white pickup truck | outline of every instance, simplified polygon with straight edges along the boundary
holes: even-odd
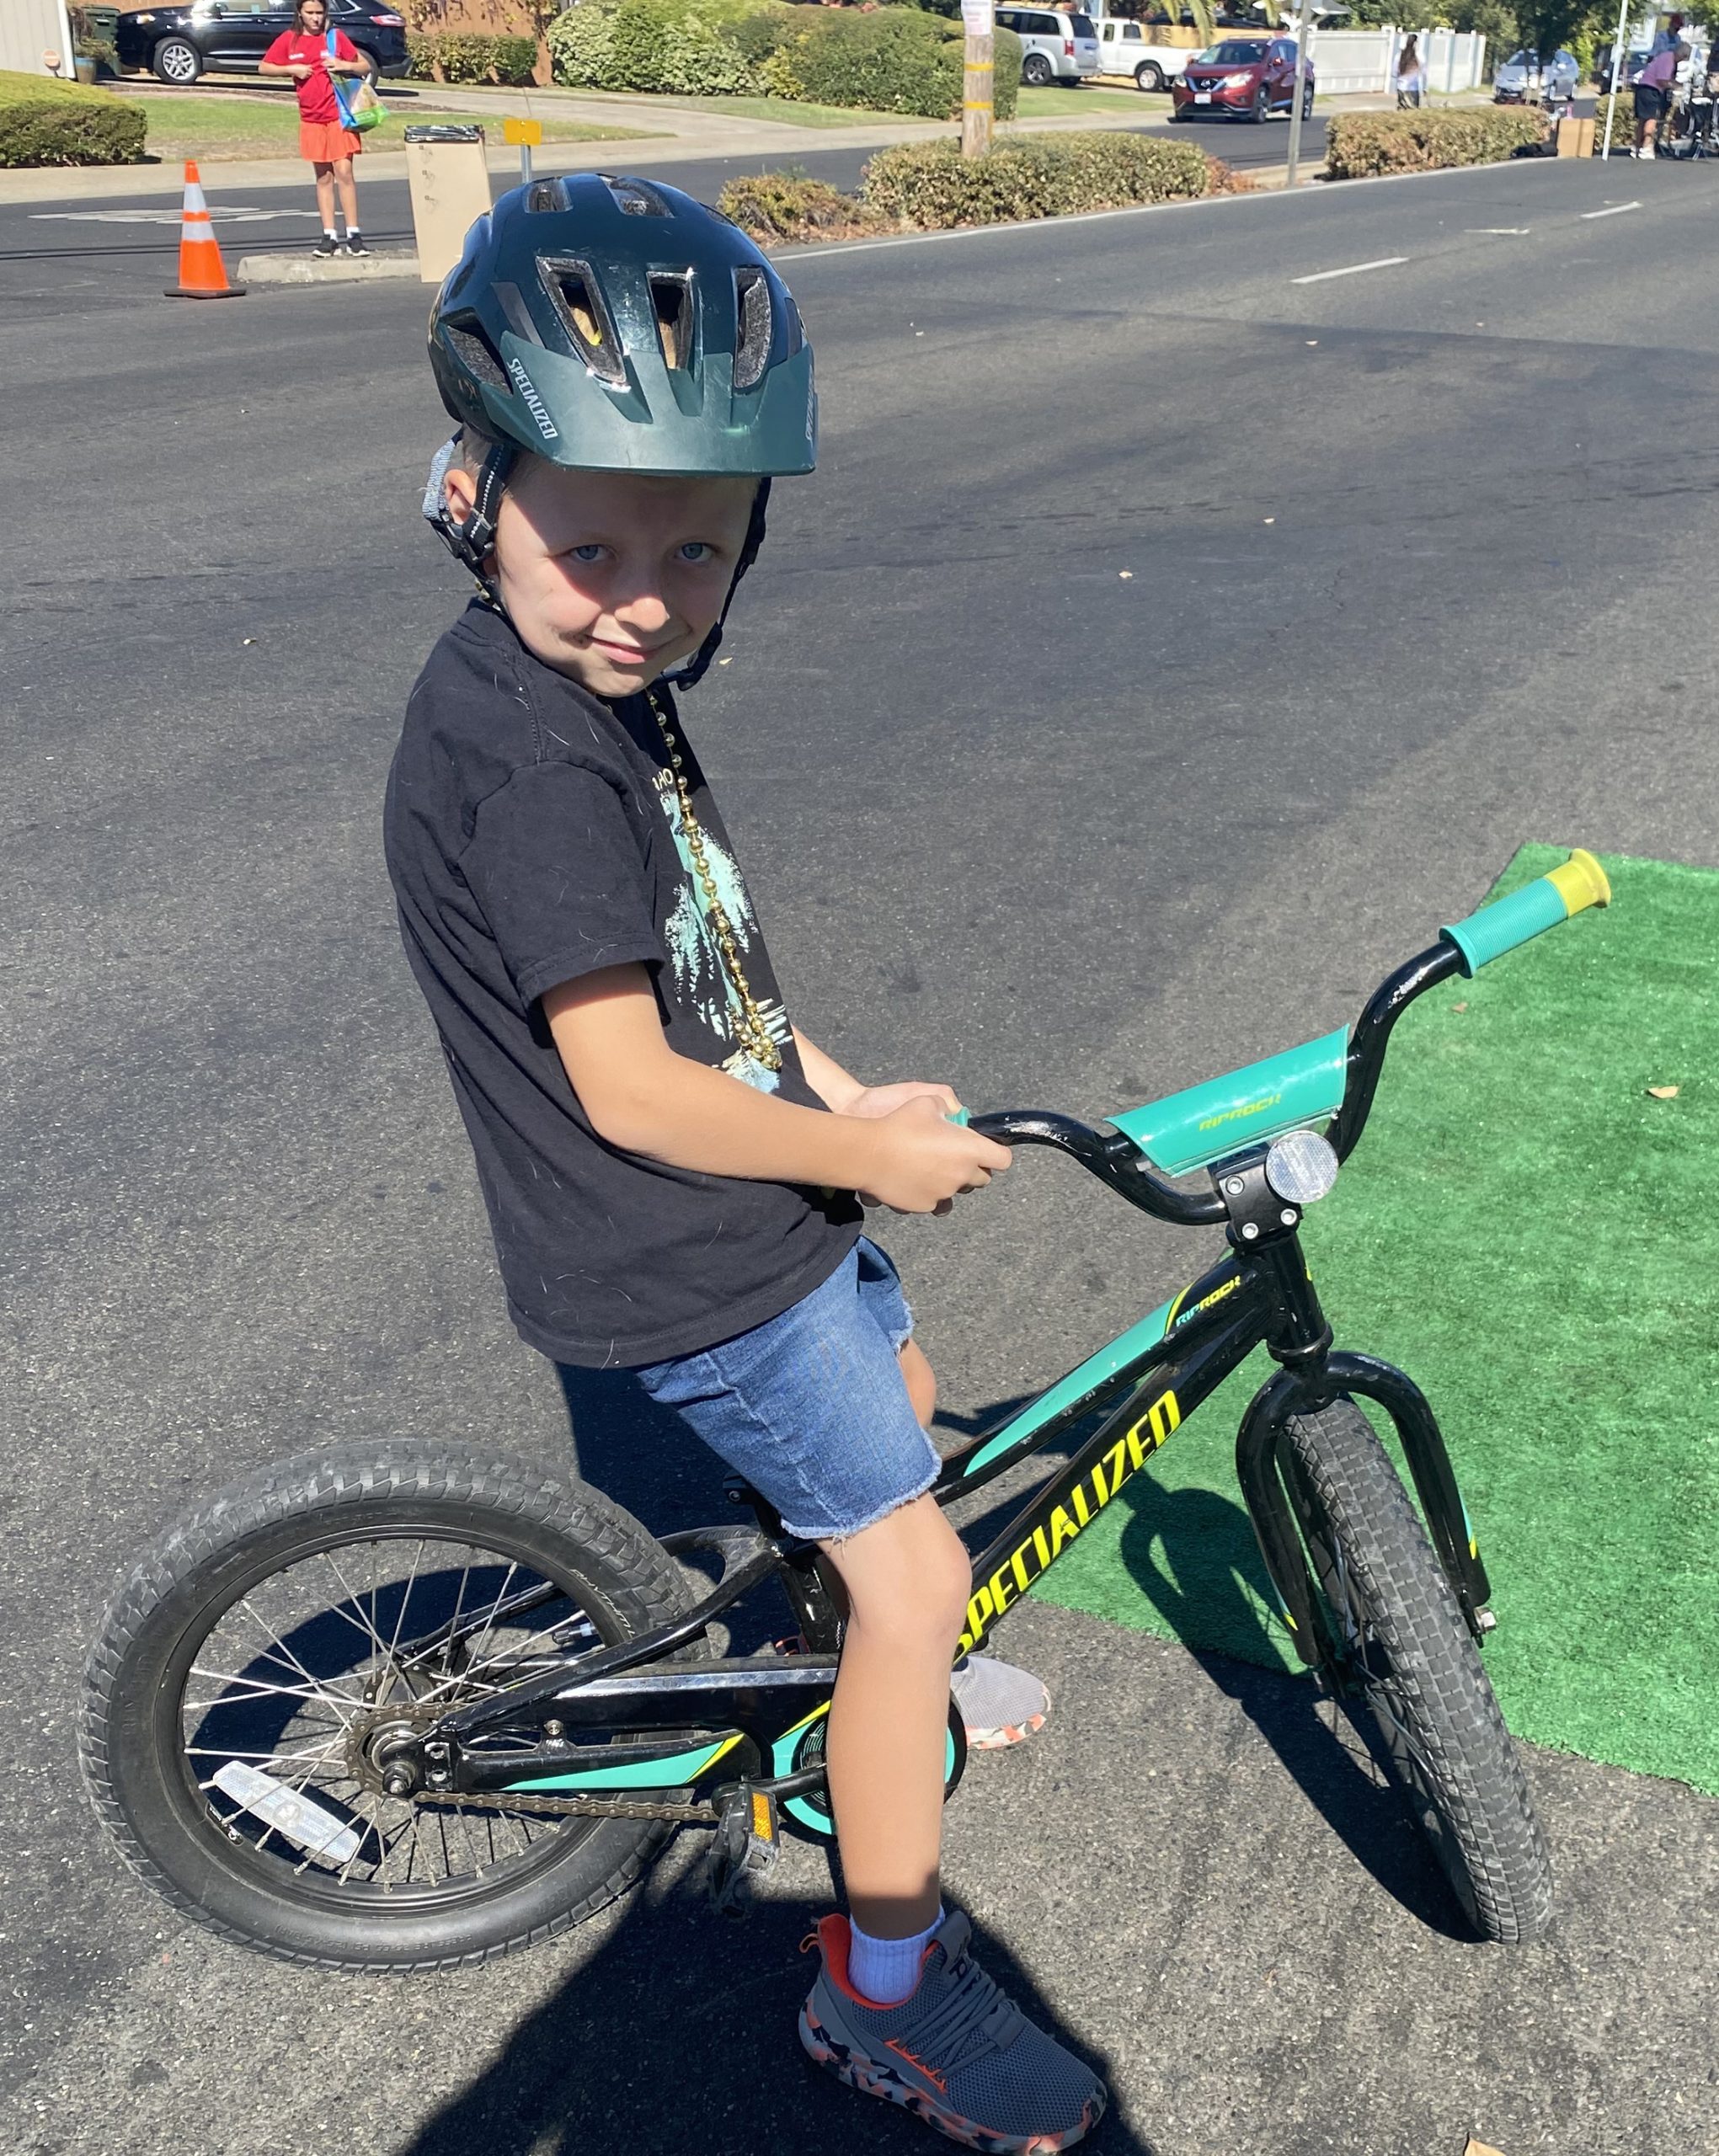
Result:
[[[1129,77],[1141,91],[1163,91],[1182,74],[1189,61],[1196,56],[1196,49],[1151,42],[1151,26],[1121,18],[1105,16],[1097,24],[1100,42],[1099,70],[1101,75]]]

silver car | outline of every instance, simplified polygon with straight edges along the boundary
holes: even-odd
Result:
[[[1085,13],[1006,6],[996,8],[996,24],[1015,33],[1022,44],[1022,83],[1042,88],[1055,82],[1076,83],[1099,72],[1100,53],[1097,29],[1092,19]]]
[[[1560,48],[1543,69],[1535,51],[1521,49],[1499,67],[1494,79],[1494,102],[1503,103],[1563,102],[1574,94],[1580,76],[1579,66],[1572,55]]]

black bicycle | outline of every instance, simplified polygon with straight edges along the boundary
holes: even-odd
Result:
[[[822,1746],[841,1630],[823,1559],[741,1484],[751,1521],[657,1539],[595,1491],[492,1451],[403,1441],[339,1447],[252,1475],[200,1507],[147,1550],[115,1595],[88,1665],[81,1753],[92,1797],[127,1860],[177,1908],[225,1935],[293,1961],[371,1970],[443,1967],[528,1945],[590,1916],[635,1881],[677,1827],[713,1828],[710,1878],[718,1902],[732,1907],[788,1831],[831,1835]],[[1120,1196],[1162,1221],[1225,1228],[1227,1254],[1190,1286],[946,1464],[935,1492],[945,1504],[980,1489],[1044,1449],[1073,1444],[975,1564],[963,1651],[974,1648],[1222,1380],[1262,1342],[1279,1367],[1248,1406],[1237,1438],[1237,1473],[1269,1577],[1300,1656],[1351,1709],[1424,1832],[1474,1931],[1494,1941],[1535,1938],[1551,1913],[1551,1865],[1519,1763],[1480,1662],[1490,1588],[1437,1422],[1418,1388],[1385,1362],[1334,1349],[1298,1240],[1304,1207],[1326,1194],[1364,1129],[1393,1025],[1414,999],[1610,894],[1599,863],[1584,853],[1452,928],[1379,988],[1355,1026],[1093,1128],[1057,1113],[1013,1111],[970,1118],[986,1135],[1065,1151]],[[804,1651],[718,1655],[711,1630],[745,1595],[771,1581],[785,1593]],[[1357,1401],[1372,1403],[1401,1438],[1417,1508]],[[947,1782],[961,1779],[964,1726],[951,1709]],[[719,1573],[702,1595],[691,1559]]]

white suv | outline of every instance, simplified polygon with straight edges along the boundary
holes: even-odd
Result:
[[[1023,45],[1021,79],[1024,84],[1040,88],[1058,81],[1076,83],[1099,72],[1099,40],[1094,23],[1087,14],[1001,5],[996,9],[996,24],[1015,33]]]

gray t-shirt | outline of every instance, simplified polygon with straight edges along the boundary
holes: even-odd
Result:
[[[413,691],[387,788],[384,839],[408,959],[431,1009],[476,1158],[514,1322],[526,1341],[559,1361],[595,1367],[639,1365],[691,1353],[765,1322],[823,1283],[852,1247],[862,1214],[854,1193],[701,1174],[622,1151],[595,1134],[567,1079],[537,999],[558,984],[600,968],[636,960],[649,968],[670,1048],[792,1102],[815,1107],[751,904],[697,760],[675,723],[707,856],[750,990],[782,1054],[780,1072],[770,1071],[739,1045],[736,995],[711,929],[706,895],[691,861],[659,728],[643,696],[606,703],[534,659],[502,616],[478,600],[440,638]]]

